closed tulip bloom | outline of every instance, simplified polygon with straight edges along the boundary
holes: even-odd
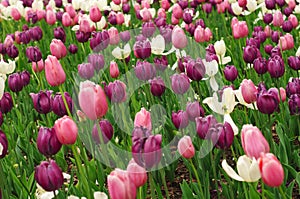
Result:
[[[165,91],[165,84],[162,78],[158,77],[159,78],[155,78],[151,80],[150,81],[150,89],[151,93],[155,96],[161,96]]]
[[[56,13],[55,15],[54,11],[50,10],[47,10],[46,13],[46,22],[50,25],[51,25],[55,24],[56,20]]]
[[[190,82],[188,76],[183,73],[179,74],[175,74],[171,76],[171,84],[172,90],[175,92],[173,93],[179,94],[183,94],[187,92],[190,86]]]
[[[42,59],[42,55],[40,49],[37,47],[33,47],[31,46],[27,48],[26,51],[26,55],[31,62],[37,62],[41,60]]]
[[[277,96],[270,92],[264,91],[262,93],[258,94],[257,99],[257,106],[259,111],[265,114],[271,114],[278,109],[279,101]]]
[[[65,145],[74,144],[76,141],[78,133],[78,129],[76,124],[70,117],[65,115],[65,116],[62,117],[55,121],[54,127],[56,134],[57,137],[60,143]]]
[[[51,55],[48,55],[47,59],[45,61],[45,73],[47,82],[52,86],[58,86],[64,83],[66,78],[66,75],[61,65],[56,57]]]
[[[135,185],[130,179],[128,172],[120,169],[115,169],[108,175],[107,180],[109,194],[111,199],[135,199],[136,197],[136,187]]]
[[[105,144],[111,140],[113,136],[114,131],[113,127],[109,121],[104,119],[105,120],[100,120],[98,124],[97,122],[93,127],[92,132],[93,141],[94,140],[96,144],[100,144],[104,143]],[[100,133],[99,131],[100,129]],[[101,136],[103,137],[100,137]]]
[[[259,159],[258,161],[259,167],[261,174],[263,182],[267,185],[271,187],[278,187],[283,183],[284,177],[284,171],[282,166],[278,159],[271,153],[263,153]]]
[[[178,112],[172,112],[172,121],[174,125],[177,129],[182,129],[188,126],[189,122],[189,120],[188,115],[186,111],[179,110]]]
[[[54,34],[54,36],[55,38],[61,40],[64,44],[66,40],[66,34],[63,28],[62,27],[58,27],[56,28],[55,28],[53,32]]]
[[[144,185],[147,181],[147,172],[144,168],[140,166],[132,159],[129,163],[126,170],[127,170],[129,177],[133,184],[135,184],[136,187],[140,187]]]
[[[133,47],[134,50],[134,54],[137,58],[144,59],[148,58],[151,54],[151,45],[149,41],[145,40],[140,40],[136,42]]]
[[[2,97],[0,101],[0,108],[2,113],[6,113],[10,112],[13,107],[13,101],[11,96],[9,92],[4,92]]]
[[[257,73],[258,74],[265,74],[267,71],[267,62],[264,58],[260,57],[258,58],[256,58],[253,63],[253,67]]]
[[[34,107],[37,112],[42,114],[46,114],[52,111],[52,108],[53,100],[51,96],[52,91],[40,91],[40,92],[36,94],[32,93],[30,93],[30,95],[32,99]]]
[[[278,78],[284,75],[285,69],[283,60],[280,56],[276,55],[272,58],[271,56],[269,59],[267,63],[268,72],[270,73],[271,77],[276,78]]]
[[[10,75],[9,74],[8,81],[8,85],[11,91],[16,92],[18,92],[22,90],[23,88],[23,82],[21,78],[21,74],[19,73],[14,73]]]
[[[12,7],[11,10],[11,14],[12,18],[16,21],[20,20],[22,16],[21,15],[18,9],[14,7]]]
[[[11,58],[15,58],[18,57],[19,53],[18,48],[14,45],[12,45],[8,47],[7,46],[6,51],[7,55]]]
[[[288,101],[289,108],[291,116],[292,115],[300,115],[300,94],[294,94],[292,95],[291,95],[289,100]]]
[[[52,109],[55,114],[61,117],[68,114],[66,107],[63,101],[62,95],[59,93],[57,93],[53,98],[53,104]],[[64,96],[66,100],[68,107],[68,108],[72,114],[73,106],[74,106],[73,101],[69,93],[65,92],[64,91]]]
[[[245,21],[240,21],[238,22],[232,26],[232,29],[233,37],[236,39],[247,37],[247,36],[249,32],[247,24]]]
[[[145,81],[149,80],[155,77],[156,73],[156,70],[153,64],[148,63],[150,62],[144,61],[140,61],[138,60],[134,69],[136,77],[140,80]]]
[[[66,47],[62,41],[57,39],[53,39],[50,45],[50,50],[51,54],[55,56],[58,59],[60,59],[66,56],[67,55],[67,51]]]
[[[102,118],[106,113],[108,109],[108,106],[105,93],[103,89],[98,85],[90,81],[86,80],[86,81],[80,83],[80,90],[78,96],[79,103],[81,110],[85,113],[88,118],[92,120],[96,120],[98,118]]]
[[[78,67],[78,73],[81,78],[87,79],[91,79],[94,75],[94,68],[92,64],[88,63],[82,63],[84,64],[79,64]]]
[[[232,128],[230,124],[227,122],[223,123],[225,124],[220,124],[220,123],[215,125],[208,130],[208,137],[217,147],[222,149],[229,148],[233,142],[234,137],[234,133]]]
[[[63,175],[62,171],[59,167],[54,160],[50,160],[50,162],[44,161],[39,165],[35,168],[35,173],[34,177],[35,179],[42,188],[47,191],[53,191],[58,190],[62,186],[64,181],[63,179]]]
[[[288,64],[292,69],[298,71],[296,70],[300,70],[300,58],[296,56],[290,56],[288,59]]]
[[[276,10],[278,11],[275,11],[273,18],[273,25],[277,27],[279,27],[283,24],[284,20],[283,22],[283,16],[281,12],[282,11]]]
[[[153,35],[156,30],[155,24],[151,21],[147,22],[144,22],[142,25],[142,35],[148,38],[149,38]]]
[[[120,72],[119,73],[119,69],[118,66],[116,62],[112,61],[110,64],[110,69],[109,67],[110,71],[110,76],[113,78],[117,78],[118,77]]]
[[[178,143],[178,150],[181,156],[187,159],[193,158],[195,154],[195,149],[194,147],[191,139],[190,136],[185,136],[181,138]]]
[[[56,135],[54,128],[52,128],[40,127],[37,138],[37,145],[39,152],[48,157],[52,155],[55,155],[60,149],[62,145],[59,141]]]
[[[201,117],[199,116],[204,117],[205,113],[204,110],[198,101],[194,101],[196,102],[188,102],[186,107],[186,111],[188,115],[190,121],[191,121],[195,122],[195,118],[199,117]]]
[[[97,8],[99,7],[95,5],[91,7],[90,10],[90,14],[89,12],[90,18],[91,20],[96,23],[97,21],[98,23],[101,19],[102,15],[99,8]]]
[[[179,4],[175,3],[177,4],[174,4],[172,11],[172,16],[173,14],[176,19],[181,19],[183,15],[183,11]]]
[[[150,130],[152,129],[151,115],[149,111],[148,112],[145,108],[141,108],[141,110],[137,113],[136,113],[134,121],[134,127],[142,127],[147,129]]]
[[[32,62],[32,67],[33,71],[37,73],[43,71],[44,69],[44,62],[41,58],[41,60],[36,63],[37,62]]]
[[[288,33],[285,35],[280,37],[279,40],[278,47],[284,51],[284,50],[288,50],[294,48],[294,40],[292,35]]]
[[[172,34],[172,43],[174,47],[178,49],[182,49],[186,47],[188,42],[186,35],[183,30],[179,26],[175,26],[173,29]]]
[[[23,86],[23,87],[27,86],[30,82],[30,73],[26,70],[25,70],[20,73],[20,74]]]
[[[241,84],[240,86],[241,88],[241,92],[245,102],[249,104],[255,102],[257,98],[257,91],[258,93],[257,89],[252,81],[253,80],[250,80],[244,79]]]
[[[192,60],[192,58],[186,65],[186,73],[188,77],[192,80],[199,81],[203,78],[206,72],[206,68],[201,59],[197,58],[196,60]]]
[[[292,24],[294,29],[295,28],[298,26],[298,20],[296,16],[292,14],[288,17],[288,22],[289,20]]]
[[[217,124],[217,121],[213,115],[209,115],[205,117],[199,117],[195,118],[196,124],[196,131],[198,135],[201,139],[207,139],[207,136],[208,130],[216,124]]]
[[[76,15],[76,11],[72,4],[67,4],[64,9],[65,9],[66,12],[64,13],[68,13],[71,18],[74,18]]]
[[[223,73],[224,72],[225,79],[232,82],[236,79],[238,75],[238,71],[235,66],[231,65],[227,65],[224,69]]]
[[[7,138],[5,134],[1,129],[0,131],[0,159],[5,157],[8,151],[8,142]]]
[[[108,86],[105,87],[105,92],[111,101],[111,102],[116,103],[120,103],[126,101],[126,86],[123,82],[119,80],[115,80],[114,82],[110,82]]]
[[[68,48],[68,51],[72,54],[76,54],[78,50],[78,47],[74,44],[70,44]]]
[[[243,147],[245,153],[248,157],[257,159],[259,158],[261,153],[268,153],[270,150],[269,144],[261,132],[257,127],[250,124],[251,125],[243,125],[241,132],[242,147]]]
[[[273,15],[270,13],[266,13],[263,18],[263,20],[266,24],[270,24],[273,20]]]
[[[293,79],[289,82],[288,83],[286,87],[286,93],[288,97],[289,97],[294,94],[300,94],[300,79],[298,78],[291,78]]]
[[[256,58],[260,57],[260,53],[256,46],[250,45],[252,46],[246,46],[243,51],[243,58],[246,63],[253,63],[253,62]]]
[[[108,29],[108,35],[109,33],[110,42],[108,42],[112,45],[117,45],[119,43],[120,39],[119,33],[117,29],[118,28],[112,27]]]
[[[73,22],[72,18],[70,16],[66,11],[62,16],[62,22],[63,26],[67,27],[72,26]]]

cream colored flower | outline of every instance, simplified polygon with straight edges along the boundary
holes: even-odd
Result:
[[[122,50],[120,47],[116,47],[112,52],[112,55],[117,59],[124,59],[128,57],[130,55],[131,51],[130,45],[127,43]]]
[[[216,41],[214,45],[214,46],[216,53],[217,57],[218,55],[219,63],[223,65],[224,65],[230,62],[232,57],[228,56],[225,57],[226,50],[226,46],[224,41],[222,38],[220,41]]]
[[[158,55],[162,55],[165,49],[165,41],[163,37],[164,36],[158,35],[152,39],[151,42],[151,50],[152,54]]]
[[[206,74],[206,75],[210,77],[206,78],[203,78],[203,80],[205,80],[209,79],[210,83],[210,85],[213,91],[217,91],[219,87],[216,81],[215,76],[218,72],[218,64],[216,60],[214,60],[210,62],[206,62],[206,61],[204,58],[202,61],[205,66]]]

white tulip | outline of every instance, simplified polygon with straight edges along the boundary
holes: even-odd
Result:
[[[165,49],[165,41],[163,37],[164,36],[158,35],[152,39],[151,44],[151,52],[156,55],[162,55]]]
[[[243,10],[243,8],[238,5],[238,2],[234,2],[236,3],[231,4],[232,10],[235,15],[241,15]]]
[[[208,78],[203,78],[203,80],[205,80],[209,79],[211,88],[214,90],[212,91],[217,91],[219,87],[216,81],[215,76],[218,72],[218,64],[216,60],[214,60],[210,62],[206,62],[206,61],[204,58],[202,61],[205,67],[206,71],[206,75],[210,77]]]
[[[124,59],[128,57],[130,55],[131,51],[130,45],[127,43],[122,50],[120,47],[116,47],[112,52],[112,54],[115,58],[120,59]]]

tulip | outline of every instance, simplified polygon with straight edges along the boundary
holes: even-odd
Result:
[[[222,168],[224,169],[228,176],[238,181],[253,182],[254,182],[258,181],[261,177],[260,171],[257,160],[255,159],[251,159],[245,155],[238,157],[237,166],[238,174],[229,166],[225,159],[222,162]]]
[[[290,82],[289,81],[286,87],[286,92],[288,97],[289,97],[294,94],[300,94],[300,79],[298,78],[292,78]]]
[[[124,31],[119,33],[120,37],[120,39],[124,42],[128,42],[131,38],[130,31],[126,30],[128,31]]]
[[[156,73],[156,70],[154,66],[148,62],[146,61],[140,61],[138,60],[134,69],[136,77],[140,80],[145,81],[149,80],[155,77]]]
[[[61,40],[55,39],[53,39],[50,45],[50,50],[52,55],[54,56],[58,59],[60,59],[66,56],[67,55],[67,51],[66,47]]]
[[[90,12],[89,16],[90,14],[90,19],[94,22],[96,23],[100,21],[102,17],[102,15],[99,8],[95,5],[90,8]]]
[[[90,81],[86,80],[86,81],[80,83],[80,90],[78,96],[79,104],[81,109],[89,119],[94,120],[103,117],[106,113],[108,109],[108,106],[105,93],[103,89],[98,85]]]
[[[46,13],[46,22],[50,25],[51,25],[55,24],[56,20],[56,16],[54,12],[55,11],[49,10],[47,10]]]
[[[51,55],[48,55],[47,59],[45,61],[45,73],[47,82],[52,86],[56,86],[60,85],[64,83],[66,78],[66,75],[61,65],[56,57]]]
[[[8,85],[11,91],[16,92],[18,92],[22,90],[23,88],[23,82],[21,78],[21,74],[19,73],[14,73],[10,75],[9,74],[8,81]]]
[[[292,115],[300,115],[300,94],[292,94],[290,97],[289,101],[288,102],[290,113]]]
[[[248,157],[257,159],[259,158],[261,153],[268,153],[270,149],[269,145],[265,138],[261,132],[257,127],[250,125],[243,125],[241,132],[242,147],[243,147],[245,153]]]
[[[278,98],[278,94],[277,96],[273,94],[270,92],[266,91],[262,91],[262,92],[258,94],[257,99],[257,106],[259,111],[265,114],[271,114],[276,110],[278,109],[279,102]]]
[[[48,157],[56,154],[60,149],[62,145],[59,141],[56,135],[54,128],[50,128],[40,127],[38,134],[36,143],[37,143],[38,150],[44,155]]]
[[[300,58],[296,56],[290,56],[288,59],[288,64],[292,69],[298,71],[296,70],[300,70]]]
[[[62,22],[63,26],[67,27],[72,26],[73,22],[72,18],[70,16],[66,11],[64,14],[63,12],[62,18]]]
[[[93,139],[97,145],[103,143],[105,144],[111,140],[113,136],[114,131],[113,127],[109,121],[107,120],[100,120],[99,123],[95,123],[94,127],[93,125],[92,134]],[[99,132],[100,129],[101,135]]]
[[[32,93],[30,93],[30,95],[32,99],[34,107],[37,112],[42,114],[46,114],[52,111],[52,108],[53,100],[51,96],[52,91],[40,91],[40,92],[36,94]]]
[[[155,24],[151,21],[147,22],[144,22],[142,25],[142,35],[148,38],[149,38],[153,35],[156,30]]]
[[[44,62],[41,58],[41,60],[36,63],[37,62],[32,62],[32,67],[33,71],[37,73],[43,71],[44,69]]]
[[[82,63],[84,64],[79,64],[78,67],[78,73],[81,78],[87,79],[91,79],[94,75],[94,68],[92,64],[88,63]]]
[[[239,22],[233,25],[232,28],[233,37],[236,39],[247,37],[247,36],[249,32],[247,24],[245,21],[239,21]]]
[[[151,45],[149,41],[145,40],[140,40],[135,43],[133,47],[134,51],[134,55],[138,58],[144,59],[148,58],[151,54]]]
[[[266,24],[270,24],[273,20],[273,15],[270,13],[266,13],[263,18],[263,20]]]
[[[283,183],[284,177],[284,171],[282,166],[278,159],[271,153],[263,153],[259,159],[258,161],[259,167],[261,174],[263,182],[267,185],[271,187],[278,187]]]
[[[93,67],[96,71],[100,71],[99,70],[104,68],[105,62],[103,55],[99,54],[90,54],[88,57],[88,61]]]
[[[19,53],[18,48],[14,45],[12,45],[8,47],[7,46],[6,51],[7,55],[11,58],[15,58],[18,57]]]
[[[175,74],[171,76],[171,84],[172,90],[173,90],[175,94],[183,94],[187,92],[190,86],[190,82],[188,76],[183,73],[179,74]]]
[[[113,78],[117,78],[119,75],[119,69],[117,63],[113,61],[111,61],[110,66],[109,70],[110,68],[110,76]]]
[[[76,11],[72,4],[68,4],[65,6],[65,10],[66,12],[64,13],[68,13],[71,18],[74,18],[76,15]]]
[[[181,156],[187,159],[193,158],[195,154],[195,149],[194,147],[191,139],[190,136],[185,136],[181,138],[178,143],[178,150]]]
[[[61,117],[68,114],[66,107],[63,101],[62,95],[59,93],[58,93],[54,96],[53,100],[53,104],[52,108],[54,113],[59,116]],[[73,101],[69,94],[70,93],[64,92],[64,96],[66,100],[68,106],[68,110],[69,108],[70,112],[72,112],[74,104],[73,105]]]
[[[197,59],[195,60],[191,60],[187,63],[186,67],[186,71],[187,75],[191,80],[200,81],[204,76],[206,72],[205,66],[201,59]]]
[[[194,101],[196,102],[188,102],[186,108],[186,112],[188,116],[190,121],[195,121],[195,118],[199,117],[201,117],[199,116],[204,117],[205,114],[204,109],[203,109],[198,101]]]
[[[261,74],[259,75],[266,73],[267,71],[267,62],[264,58],[258,57],[260,58],[256,58],[253,63],[253,67],[257,73],[257,74]]]
[[[25,71],[22,71],[20,75],[21,75],[21,79],[22,81],[23,87],[27,86],[30,82],[30,74],[27,70],[23,70]]]
[[[244,101],[249,104],[255,102],[257,98],[257,92],[258,92],[254,84],[251,80],[244,79],[241,84],[240,87],[241,87],[241,91]]]
[[[276,78],[278,78],[284,75],[285,69],[283,60],[280,56],[276,55],[274,57],[270,57],[267,63],[268,72],[270,73],[271,77]]]
[[[163,55],[163,56],[159,58],[160,57],[155,57],[153,60],[155,66],[157,70],[164,71],[168,66],[168,62],[167,57]]]
[[[188,115],[186,111],[179,110],[178,112],[172,112],[172,118],[171,118],[174,125],[177,129],[182,129],[188,126],[189,122],[189,120]]]
[[[18,9],[14,7],[12,8],[11,9],[11,14],[12,18],[16,21],[20,20],[22,16],[21,15]]]
[[[288,21],[284,21],[282,25],[282,28],[284,32],[291,32],[293,28],[293,26],[292,22]]]
[[[108,86],[105,87],[105,91],[110,100],[114,103],[118,103],[126,101],[126,86],[122,81],[116,80],[114,82],[110,82]]]
[[[208,137],[217,147],[222,149],[229,148],[233,142],[234,136],[234,132],[232,127],[231,126],[228,122],[223,123],[225,124],[221,124],[219,123],[211,127],[208,131],[207,135]]]
[[[231,65],[227,65],[224,69],[223,71],[224,73],[225,79],[232,82],[236,79],[238,75],[238,71],[235,66]]]
[[[2,126],[3,122],[3,115],[1,111],[0,112],[0,126]]]
[[[119,33],[117,29],[118,28],[112,27],[109,29],[108,28],[108,32],[110,40],[109,44],[113,45],[117,45],[119,43],[120,39]]]
[[[216,124],[217,124],[217,121],[213,115],[209,115],[205,117],[199,117],[195,118],[196,124],[196,131],[198,135],[201,139],[206,139],[207,137],[208,130]]]
[[[296,16],[292,14],[288,17],[288,22],[289,20],[292,24],[294,29],[295,28],[298,26],[298,20]]]
[[[78,133],[78,129],[76,124],[70,117],[65,115],[61,118],[55,121],[54,127],[56,134],[57,137],[60,143],[65,145],[74,144],[76,141]]]
[[[64,44],[66,40],[66,34],[63,28],[62,27],[58,27],[56,28],[55,28],[53,32],[54,34],[54,36],[55,38],[61,40]]]
[[[108,175],[107,180],[109,194],[111,199],[135,199],[136,197],[136,188],[135,184],[131,181],[129,175],[127,171],[124,171],[119,169],[115,169]]]
[[[294,40],[292,35],[288,33],[285,35],[280,37],[279,40],[278,47],[282,49],[283,50],[288,50],[294,48]]]
[[[182,49],[186,47],[188,42],[186,35],[182,29],[178,26],[176,26],[173,28],[172,35],[172,44],[173,44],[175,48],[180,49]]]
[[[126,169],[130,179],[132,182],[136,187],[140,187],[144,185],[147,181],[147,173],[145,169],[137,164],[134,160],[133,158],[129,163]]]
[[[158,77],[159,78],[155,78],[151,80],[150,81],[150,89],[151,93],[155,96],[161,96],[165,91],[165,86],[164,82],[162,78]]]
[[[13,101],[11,96],[10,93],[6,92],[4,92],[2,97],[0,101],[0,109],[2,113],[5,113],[3,114],[10,112],[13,107]]]
[[[64,181],[63,179],[63,175],[61,170],[54,160],[50,160],[50,162],[45,161],[41,162],[41,164],[35,168],[35,173],[34,177],[35,179],[42,188],[47,191],[54,191],[62,187]]]
[[[175,3],[177,4],[174,4],[172,11],[172,16],[173,14],[176,19],[181,19],[183,15],[183,11],[179,4]]]
[[[68,51],[72,54],[76,54],[78,50],[78,47],[74,44],[70,44],[68,48]]]
[[[146,108],[141,108],[141,110],[137,113],[136,113],[134,121],[134,127],[142,127],[147,129],[151,131],[152,127],[151,116],[150,112],[145,109]]]
[[[156,165],[160,162],[162,154],[161,148],[162,136],[159,134],[155,135],[150,135],[149,137],[141,139],[135,137],[133,140],[132,151],[132,155],[136,163],[145,168],[149,169]]]
[[[256,46],[250,45],[252,46],[246,46],[243,51],[243,58],[246,63],[253,63],[253,62],[256,58],[260,57],[260,53]]]
[[[1,129],[0,131],[0,159],[5,157],[8,151],[8,142],[7,138],[5,134]]]

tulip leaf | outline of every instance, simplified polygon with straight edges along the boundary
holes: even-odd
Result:
[[[191,189],[185,180],[184,179],[183,183],[180,184],[180,186],[182,191],[183,197],[181,198],[186,199],[190,199],[194,198],[194,197],[193,193]]]

